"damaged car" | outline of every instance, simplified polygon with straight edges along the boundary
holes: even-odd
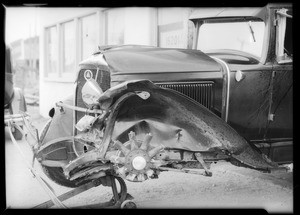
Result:
[[[293,127],[292,74],[292,46],[286,46],[288,38],[283,36],[290,29],[291,5],[268,5],[262,8],[251,8],[245,11],[238,8],[214,9],[204,12],[194,11],[190,19],[195,24],[194,49],[161,48],[146,46],[131,45],[102,47],[99,51],[80,63],[76,83],[74,95],[58,103],[49,112],[51,118],[45,126],[40,136],[39,143],[35,147],[35,155],[47,175],[58,184],[69,187],[77,187],[96,179],[103,179],[101,183],[108,184],[104,180],[106,176],[112,176],[118,180],[123,179],[134,182],[142,182],[148,179],[158,178],[161,171],[174,171],[199,174],[211,177],[210,164],[222,160],[226,160],[234,164],[268,172],[278,168],[279,163],[292,162],[291,152]],[[236,34],[236,44],[226,47],[226,39],[233,37],[229,34]],[[218,33],[211,38],[207,37],[221,29],[227,30],[225,35]],[[221,41],[216,37],[223,37],[224,41],[207,44],[206,39]],[[283,158],[275,154],[285,152]]]

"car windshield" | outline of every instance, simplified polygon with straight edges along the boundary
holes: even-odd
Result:
[[[264,22],[255,20],[251,21],[232,22],[212,23],[205,23],[200,26],[198,37],[197,49],[198,49],[204,52],[211,51],[217,49],[228,49],[241,51],[249,53],[259,58],[261,57],[262,51],[265,26]]]

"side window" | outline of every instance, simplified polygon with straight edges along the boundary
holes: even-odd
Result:
[[[48,75],[53,74],[57,73],[58,69],[58,48],[58,44],[57,25],[46,28],[46,66],[47,64],[46,72],[45,76],[50,76]]]
[[[114,45],[120,45],[124,44],[124,40],[125,24],[125,18],[124,20],[125,15],[125,11],[121,8],[112,8],[114,9],[110,9],[105,12],[106,27],[106,31],[105,44]]]
[[[97,50],[100,38],[100,12],[98,8],[96,10],[80,16],[71,18],[69,20],[61,21],[45,27],[44,30],[45,41],[44,48],[45,64],[44,77],[48,80],[52,81],[73,82],[74,78],[75,78],[77,66],[80,61],[92,55]]]
[[[94,27],[97,26],[97,14],[95,13],[81,18],[80,19],[81,29],[80,35],[81,33],[81,56],[80,60],[83,60],[91,56],[91,54],[97,51],[97,28]]]
[[[287,55],[291,57],[293,56],[293,46],[292,29],[292,20],[293,19],[290,18],[286,19],[286,31],[284,43],[284,49],[286,50],[284,50]]]
[[[63,58],[62,60],[63,68],[61,72],[64,73],[70,73],[74,72],[75,66],[75,47],[76,43],[75,32],[75,23],[72,19],[72,21],[66,22],[61,24],[61,29],[62,37],[61,39],[63,48],[62,51]]]
[[[277,60],[279,64],[292,62],[293,53],[293,49],[292,26],[292,10],[283,8],[281,9],[276,11],[276,29],[276,54]]]
[[[6,46],[5,61],[5,72],[8,73],[12,73],[12,69],[11,56],[11,52],[10,48]]]

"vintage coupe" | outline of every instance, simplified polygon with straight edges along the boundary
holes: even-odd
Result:
[[[291,5],[267,5],[266,7],[249,9],[227,8],[196,11],[190,16],[195,26],[194,49],[179,49],[129,45],[103,47],[89,58],[81,62],[75,89],[74,96],[57,103],[57,107],[51,109],[49,114],[52,118],[45,126],[40,137],[39,145],[35,147],[35,155],[48,176],[57,183],[65,186],[76,187],[99,178],[105,179],[107,175],[135,182],[141,182],[150,178],[157,178],[160,171],[196,172],[211,177],[210,164],[219,160],[228,160],[234,164],[265,171],[276,169],[280,163],[292,162],[293,103],[292,56],[292,46],[288,46],[290,29]],[[212,46],[207,42],[216,39]],[[262,151],[269,154],[269,158]]]

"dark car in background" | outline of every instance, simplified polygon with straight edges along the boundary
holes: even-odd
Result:
[[[4,105],[4,110],[5,118],[12,118],[14,114],[19,114],[27,111],[27,108],[25,98],[20,88],[14,87],[14,79],[13,81],[14,75],[12,66],[11,53],[10,49],[7,45],[6,47],[5,56],[5,84]],[[19,130],[15,129],[13,132],[14,137],[18,140],[22,139],[22,134]]]

